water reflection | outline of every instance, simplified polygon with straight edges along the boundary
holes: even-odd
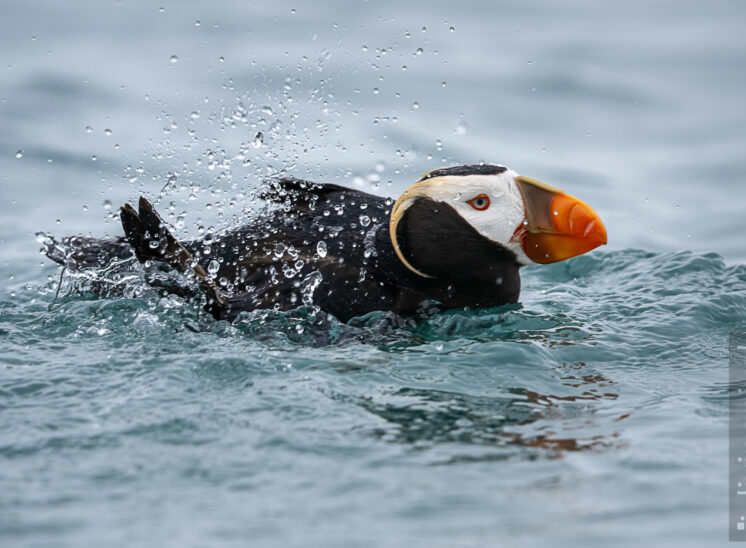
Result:
[[[505,388],[504,395],[483,396],[431,389],[404,387],[378,397],[355,399],[355,403],[369,412],[385,420],[390,427],[378,428],[371,433],[384,440],[424,449],[440,444],[458,444],[462,451],[465,445],[492,449],[488,454],[462,454],[451,458],[457,461],[511,458],[561,457],[564,452],[571,452],[608,449],[620,445],[618,432],[609,430],[608,424],[599,424],[594,403],[618,399],[618,393],[603,388],[615,384],[599,373],[587,374],[568,374],[560,377],[561,385],[580,391],[576,394],[555,395],[520,387]],[[581,429],[584,435],[572,435],[572,431]],[[626,418],[626,414],[609,421],[617,421]],[[573,364],[568,367],[582,367],[582,364]]]

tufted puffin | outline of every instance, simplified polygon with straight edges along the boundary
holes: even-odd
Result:
[[[414,314],[424,302],[437,301],[444,308],[486,308],[519,301],[521,265],[552,263],[585,253],[608,241],[604,225],[592,208],[561,190],[498,165],[481,164],[441,168],[426,173],[395,201],[338,185],[290,179],[269,182],[262,198],[277,205],[268,215],[222,233],[188,241],[178,241],[147,199],[140,197],[137,210],[127,203],[120,210],[125,236],[110,241],[78,236],[64,239],[61,244],[48,239],[45,251],[51,259],[74,269],[105,266],[134,256],[148,267],[157,265],[183,273],[204,296],[205,307],[216,319],[233,320],[241,312],[262,309],[287,310],[304,304],[316,306],[343,321],[372,311],[390,310],[400,314]]]

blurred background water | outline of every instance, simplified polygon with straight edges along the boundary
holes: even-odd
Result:
[[[746,249],[743,244],[745,188],[746,5],[736,2],[367,2],[263,3],[175,1],[39,2],[5,4],[0,22],[0,182],[0,540],[4,546],[175,545],[359,546],[620,545],[713,545],[727,540],[727,335],[746,328]],[[257,209],[252,199],[266,176],[289,174],[396,196],[427,169],[480,161],[501,163],[564,189],[592,204],[607,224],[610,246],[566,263],[524,271],[523,306],[406,321],[380,313],[344,325],[329,319],[319,325],[305,313],[257,314],[231,326],[213,322],[183,302],[141,289],[124,297],[94,298],[80,280],[64,280],[58,293],[59,270],[39,255],[34,233],[118,235],[117,207],[141,193],[155,198],[182,237],[238,223]]]

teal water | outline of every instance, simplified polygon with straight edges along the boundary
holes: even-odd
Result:
[[[427,10],[388,2],[249,7],[220,2],[85,2],[64,4],[7,5],[0,23],[0,120],[0,185],[0,543],[4,546],[594,546],[726,544],[728,532],[728,334],[746,330],[746,252],[743,245],[744,164],[745,8],[733,2],[589,3],[429,3]],[[591,203],[606,223],[611,245],[563,263],[525,269],[520,306],[403,319],[381,311],[344,324],[311,309],[247,314],[232,324],[216,322],[178,297],[161,297],[135,275],[118,294],[94,295],[90,285],[106,273],[72,276],[39,255],[34,233],[119,235],[116,207],[142,193],[157,199],[178,234],[191,238],[207,228],[232,226],[258,210],[253,198],[265,176],[284,172],[396,196],[427,168],[483,160],[500,163],[559,186]]]

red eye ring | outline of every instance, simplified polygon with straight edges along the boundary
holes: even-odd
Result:
[[[476,210],[483,211],[487,209],[490,205],[490,201],[489,197],[485,194],[480,194],[469,200],[466,202],[472,207]]]

